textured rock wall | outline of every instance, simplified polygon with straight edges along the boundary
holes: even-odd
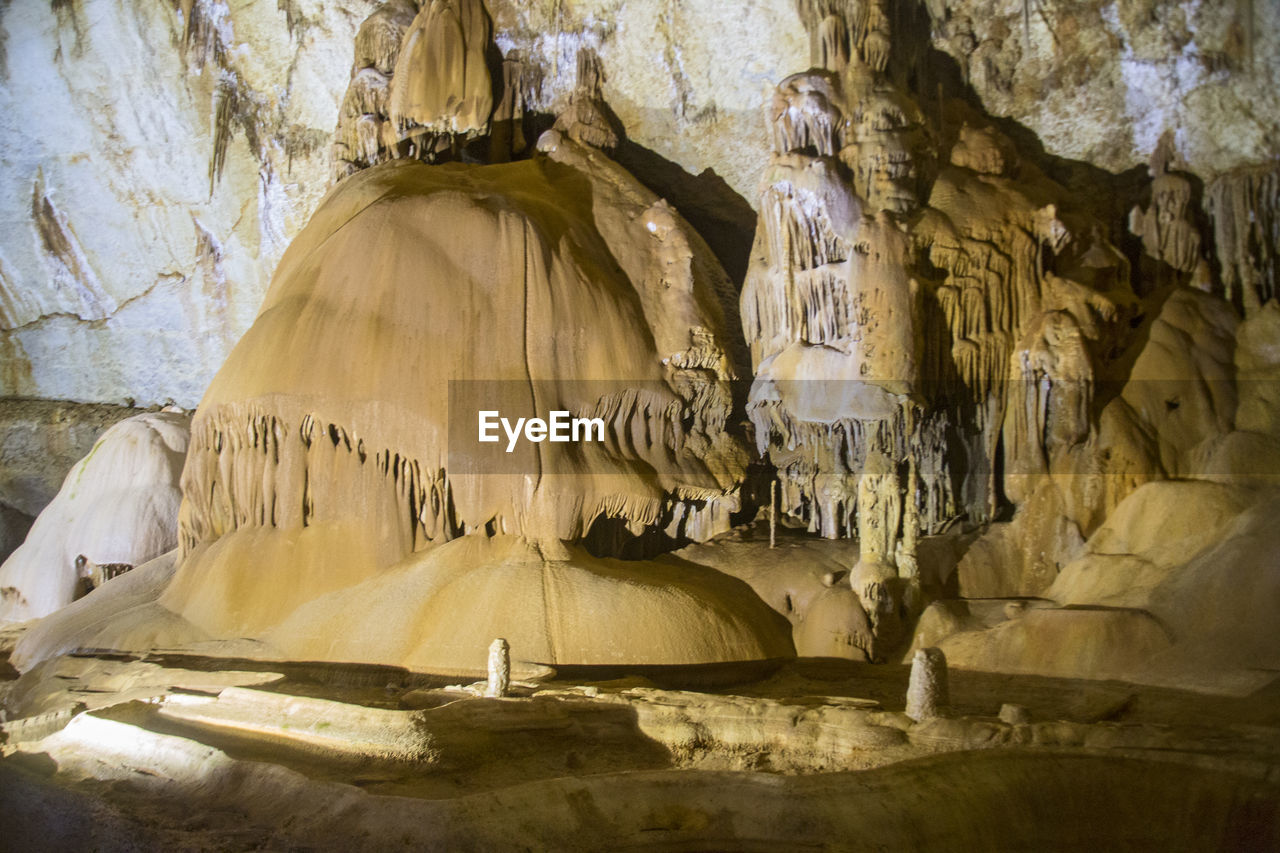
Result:
[[[0,160],[0,375],[0,393],[88,401],[159,403],[170,397],[192,407],[228,351],[252,319],[275,263],[327,187],[327,142],[350,63],[353,31],[373,3],[257,3],[229,5],[212,0],[74,0],[7,4],[0,17],[4,49],[0,66]]]
[[[77,404],[54,401],[22,400],[0,400],[0,504],[33,518],[51,501],[60,488],[68,470],[91,450],[100,435],[117,422],[141,413],[138,409],[102,404]]]
[[[253,318],[282,250],[306,222],[329,184],[331,137],[350,72],[354,31],[377,4],[366,0],[286,0],[229,4],[215,0],[33,0],[6,4],[0,14],[0,301],[0,394],[81,400],[195,405],[212,375]],[[955,59],[987,109],[1021,123],[1038,136],[1048,153],[1119,171],[1143,163],[1164,130],[1173,130],[1178,161],[1203,178],[1273,157],[1280,97],[1269,83],[1280,74],[1280,5],[1252,1],[1166,3],[1099,0],[1070,5],[1012,0],[928,1],[933,44]],[[745,271],[746,251],[728,258],[721,246],[751,233],[760,180],[770,149],[762,108],[776,81],[811,64],[809,38],[794,0],[747,0],[731,7],[708,0],[489,0],[497,45],[526,64],[526,110],[553,116],[573,92],[579,47],[593,47],[601,59],[604,96],[631,141],[618,158],[672,201],[708,238],[736,279]]]

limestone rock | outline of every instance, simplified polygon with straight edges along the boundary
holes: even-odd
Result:
[[[34,517],[54,498],[71,468],[90,451],[105,430],[120,421],[139,414],[138,410],[124,406],[103,404],[79,404],[67,402],[30,400],[5,400],[0,403],[0,502],[28,516]]]
[[[419,10],[412,0],[228,4],[202,0],[170,4],[85,0],[71,5],[9,4],[2,13],[7,45],[0,144],[10,165],[1,184],[7,202],[0,253],[0,393],[82,400],[197,401],[231,346],[250,324],[280,255],[309,218],[347,152],[379,141],[390,122],[381,105],[402,37]],[[488,70],[511,97],[506,115],[560,115],[575,95],[577,58],[589,49],[600,58],[604,95],[655,183],[695,185],[673,202],[739,241],[767,164],[771,131],[760,108],[774,82],[810,65],[836,68],[895,43],[890,75],[919,61],[928,34],[910,4],[840,4],[758,0],[726,14],[722,3],[601,0],[577,2],[488,2],[501,62]],[[1095,0],[1078,9],[1034,11],[1020,0],[965,0],[931,4],[934,45],[951,54],[987,109],[1028,126],[1055,156],[1080,159],[1114,172],[1140,164],[1167,130],[1186,169],[1206,181],[1211,209],[1225,213],[1266,190],[1255,166],[1273,157],[1276,8],[1272,4],[1175,6]],[[1216,218],[1217,246],[1248,248],[1247,220],[1233,214]],[[1232,247],[1227,278],[1253,278]],[[852,23],[829,13],[838,6],[862,9]],[[362,87],[345,101],[354,65]],[[1221,175],[1240,188],[1229,192],[1212,183]],[[60,370],[68,358],[86,369]]]
[[[275,263],[325,190],[328,174],[326,147],[350,64],[356,17],[370,3],[230,4],[203,0],[169,3],[84,1],[71,4],[18,4],[5,7],[1,23],[7,39],[0,145],[8,165],[0,182],[5,200],[0,255],[0,394],[92,401],[135,399],[143,406],[172,399],[192,407],[237,338],[248,328]]]
[[[7,505],[0,505],[0,563],[8,558],[10,554],[20,546],[27,536],[34,519]]]
[[[594,558],[575,545],[552,557],[518,537],[465,536],[408,557],[357,585],[343,587],[301,602],[276,587],[255,589],[250,600],[241,589],[228,592],[250,607],[238,613],[228,608],[203,606],[210,597],[191,594],[192,583],[181,578],[161,603],[187,601],[183,615],[215,636],[256,634],[280,654],[292,659],[377,662],[425,671],[485,677],[491,638],[500,631],[510,643],[512,676],[520,678],[537,666],[679,665],[786,658],[794,655],[785,620],[769,610],[745,584],[708,569]],[[303,570],[288,578],[315,591],[319,584]]]
[[[950,663],[958,668],[1070,678],[1117,678],[1142,680],[1155,657],[1168,651],[1174,640],[1160,621],[1140,609],[1076,607],[1029,609],[1023,617],[1005,621],[987,631],[967,631],[950,636],[939,644]]]
[[[1238,168],[1217,177],[1207,189],[1207,209],[1213,221],[1216,247],[1221,263],[1224,294],[1229,301],[1251,313],[1277,296],[1277,275],[1280,271],[1280,172],[1273,166],[1252,166]]]
[[[993,115],[1010,117],[1032,130],[1056,156],[1084,160],[1115,173],[1142,164],[1166,131],[1175,132],[1178,154],[1190,170],[1207,177],[1269,158],[1276,153],[1269,128],[1280,108],[1275,89],[1267,82],[1277,74],[1280,7],[1270,3],[1181,5],[1147,1],[1098,0],[1058,7],[1015,0],[962,0],[927,4],[931,16],[933,45],[954,57],[965,79]]]
[[[258,320],[220,371],[196,414],[181,520],[183,562],[162,603],[214,634],[260,636],[312,599],[368,580],[415,553],[466,535],[519,534],[539,543],[553,561],[562,541],[587,541],[596,526],[697,540],[728,528],[747,454],[727,428],[734,366],[724,343],[728,282],[713,257],[677,215],[612,161],[553,132],[539,145],[549,156],[499,166],[423,165],[409,161],[382,164],[344,179],[283,260]],[[488,386],[528,417],[559,409],[603,420],[601,441],[567,444],[525,442],[509,456],[496,446],[488,464],[476,439],[477,401]],[[525,655],[540,647],[501,623],[459,655],[470,656],[500,633]]]
[[[42,662],[81,648],[108,648],[123,651],[145,652],[159,648],[171,648],[207,639],[208,635],[158,604],[157,600],[173,577],[177,556],[176,551],[171,551],[139,566],[123,576],[41,619],[24,634],[11,655],[11,664],[23,671],[29,671]]]
[[[814,600],[805,610],[794,631],[796,654],[802,657],[842,658],[860,661],[871,661],[876,659],[877,652],[872,625],[857,594],[847,587],[831,587],[816,596]]]
[[[487,132],[493,107],[492,86],[486,55],[491,41],[492,23],[482,0],[431,0],[425,3],[405,33],[391,78],[388,107],[394,133],[400,142],[426,134],[469,137]]]
[[[115,425],[98,440],[89,454],[70,471],[56,499],[38,516],[24,544],[0,567],[0,586],[3,590],[0,621],[19,621],[44,616],[72,602],[77,592],[77,557],[84,554],[95,563],[141,564],[175,547],[180,494],[178,483],[189,437],[189,419],[183,414],[159,413],[140,415]]]

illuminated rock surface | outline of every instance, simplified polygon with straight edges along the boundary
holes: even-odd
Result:
[[[189,418],[181,414],[161,413],[137,416],[121,422],[104,433],[87,456],[69,472],[60,492],[38,517],[25,541],[0,568],[0,588],[4,589],[0,621],[18,622],[46,615],[78,598],[76,557],[84,554],[91,562],[139,565],[177,546],[178,478],[188,442]]]
[[[217,637],[265,637],[292,656],[360,660],[450,669],[472,667],[494,633],[506,635],[523,659],[541,663],[703,663],[788,656],[759,604],[746,618],[733,615],[755,598],[745,586],[737,595],[684,592],[678,580],[649,585],[643,564],[601,566],[559,544],[587,538],[593,524],[615,519],[640,535],[678,529],[676,536],[702,540],[728,527],[747,453],[727,432],[733,368],[724,344],[724,275],[707,250],[669,208],[608,159],[551,132],[547,158],[501,166],[386,164],[345,179],[284,258],[259,318],[222,368],[200,406],[184,482],[181,566],[161,603]],[[495,472],[472,468],[476,414],[451,395],[450,383],[479,379],[515,385],[532,414],[563,410],[604,420],[602,442],[522,444]],[[462,535],[527,537],[515,557],[444,544]],[[473,567],[481,576],[509,563],[514,573],[503,594],[483,593],[494,581],[451,579],[449,572]],[[352,605],[364,594],[421,608],[393,630],[381,605]],[[552,601],[581,594],[588,599],[566,603],[562,628]],[[379,573],[401,565],[408,574],[395,585]],[[312,601],[334,592],[333,604]]]
[[[83,0],[0,9],[4,223],[0,240],[0,390],[126,405],[0,401],[0,549],[28,540],[0,569],[0,809],[6,845],[24,848],[857,849],[1268,849],[1280,847],[1277,607],[1280,603],[1280,183],[1273,4],[859,0],[683,0],[442,0],[120,3]],[[94,431],[170,396],[195,414],[146,414],[111,429],[48,501]],[[527,419],[559,414],[595,437],[544,441]]]

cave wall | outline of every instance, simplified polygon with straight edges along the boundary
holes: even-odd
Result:
[[[0,396],[194,406],[260,304],[273,269],[329,187],[329,144],[350,71],[354,31],[377,3],[294,0],[229,4],[206,0],[26,0],[0,8],[0,307]],[[1280,71],[1280,7],[1267,3],[1088,2],[1064,9],[1016,0],[929,1],[896,13],[930,24],[940,66],[970,85],[988,111],[1022,124],[1055,157],[1080,159],[1116,173],[1143,164],[1163,132],[1172,129],[1178,160],[1207,183],[1220,173],[1274,156],[1279,96],[1270,84]],[[628,135],[618,159],[675,204],[705,235],[735,279],[745,272],[746,255],[734,241],[749,240],[770,145],[763,107],[778,79],[812,64],[804,17],[794,0],[751,0],[732,8],[707,0],[539,0],[521,3],[490,0],[497,46],[508,56],[518,52],[527,67],[526,110],[552,115],[573,90],[578,50],[590,46],[601,57],[604,96]]]
[[[1280,95],[1273,84],[1280,64],[1280,4],[1250,0],[1167,2],[1163,0],[1091,0],[1069,3],[1050,3],[1037,0],[928,0],[933,45],[953,57],[989,112],[1018,121],[1038,137],[1048,152],[1056,156],[1087,161],[1115,173],[1143,164],[1165,131],[1174,131],[1178,153],[1189,169],[1207,180],[1241,165],[1273,158],[1280,121]]]

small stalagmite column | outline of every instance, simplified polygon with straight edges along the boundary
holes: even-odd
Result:
[[[906,715],[918,722],[938,716],[946,709],[949,702],[949,694],[946,659],[944,654],[939,648],[917,649],[913,659],[906,699]]]
[[[777,483],[776,479],[771,481],[770,496],[770,517],[769,521],[770,541],[770,549],[776,548],[777,516],[778,512]]]
[[[510,683],[510,665],[509,646],[506,640],[502,638],[497,638],[492,643],[489,649],[488,664],[488,676],[485,697],[500,698],[508,695]]]

